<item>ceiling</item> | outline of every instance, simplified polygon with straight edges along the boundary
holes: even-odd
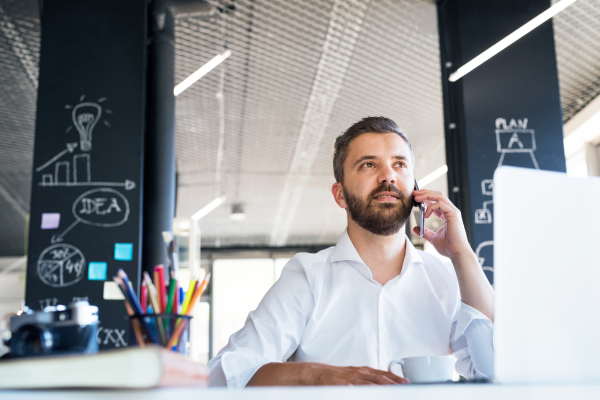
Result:
[[[207,21],[191,18],[177,21],[176,83],[181,81],[227,47],[232,53],[230,58],[176,98],[176,152],[178,177],[177,218],[186,219],[215,198],[225,194],[226,202],[200,221],[203,247],[320,245],[335,243],[345,225],[345,215],[334,202],[329,191],[333,181],[331,162],[334,138],[362,116],[385,115],[395,120],[408,134],[416,155],[415,177],[422,178],[445,163],[436,9],[434,1],[399,0],[306,0],[302,1],[210,0],[222,11]],[[22,255],[30,192],[40,27],[36,0],[0,0],[0,213],[0,255]],[[554,24],[562,102],[566,121],[600,93],[600,4],[593,0],[580,0],[555,18]],[[241,204],[248,218],[233,222],[229,217],[233,204]],[[446,192],[444,176],[431,183],[429,188]]]

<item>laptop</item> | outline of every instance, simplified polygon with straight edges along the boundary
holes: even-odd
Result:
[[[600,178],[576,178],[560,173],[503,166],[496,170],[494,178],[494,284],[496,293],[494,331],[495,357],[495,382],[511,384],[541,384],[600,383]]]

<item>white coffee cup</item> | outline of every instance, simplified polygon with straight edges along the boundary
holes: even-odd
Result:
[[[410,357],[392,361],[389,366],[388,370],[396,375],[407,378],[413,383],[422,383],[443,382],[452,381],[455,371],[455,359],[450,356],[419,356],[415,357]]]

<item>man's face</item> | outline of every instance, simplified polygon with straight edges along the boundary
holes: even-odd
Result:
[[[414,177],[411,154],[407,144],[397,133],[367,133],[359,136],[352,141],[349,147],[348,155],[344,163],[344,177],[341,185],[342,199],[338,203],[342,208],[347,208],[351,219],[364,229],[374,234],[386,236],[397,233],[409,217],[413,206]]]

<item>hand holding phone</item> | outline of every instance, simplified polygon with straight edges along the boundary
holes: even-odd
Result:
[[[418,202],[414,201],[414,206],[420,208],[420,218],[417,219],[417,225],[419,228],[419,237],[423,237],[424,230],[425,224],[424,220],[424,216],[426,209],[424,202]],[[414,189],[416,190],[420,190],[417,182],[415,177],[415,182]]]

